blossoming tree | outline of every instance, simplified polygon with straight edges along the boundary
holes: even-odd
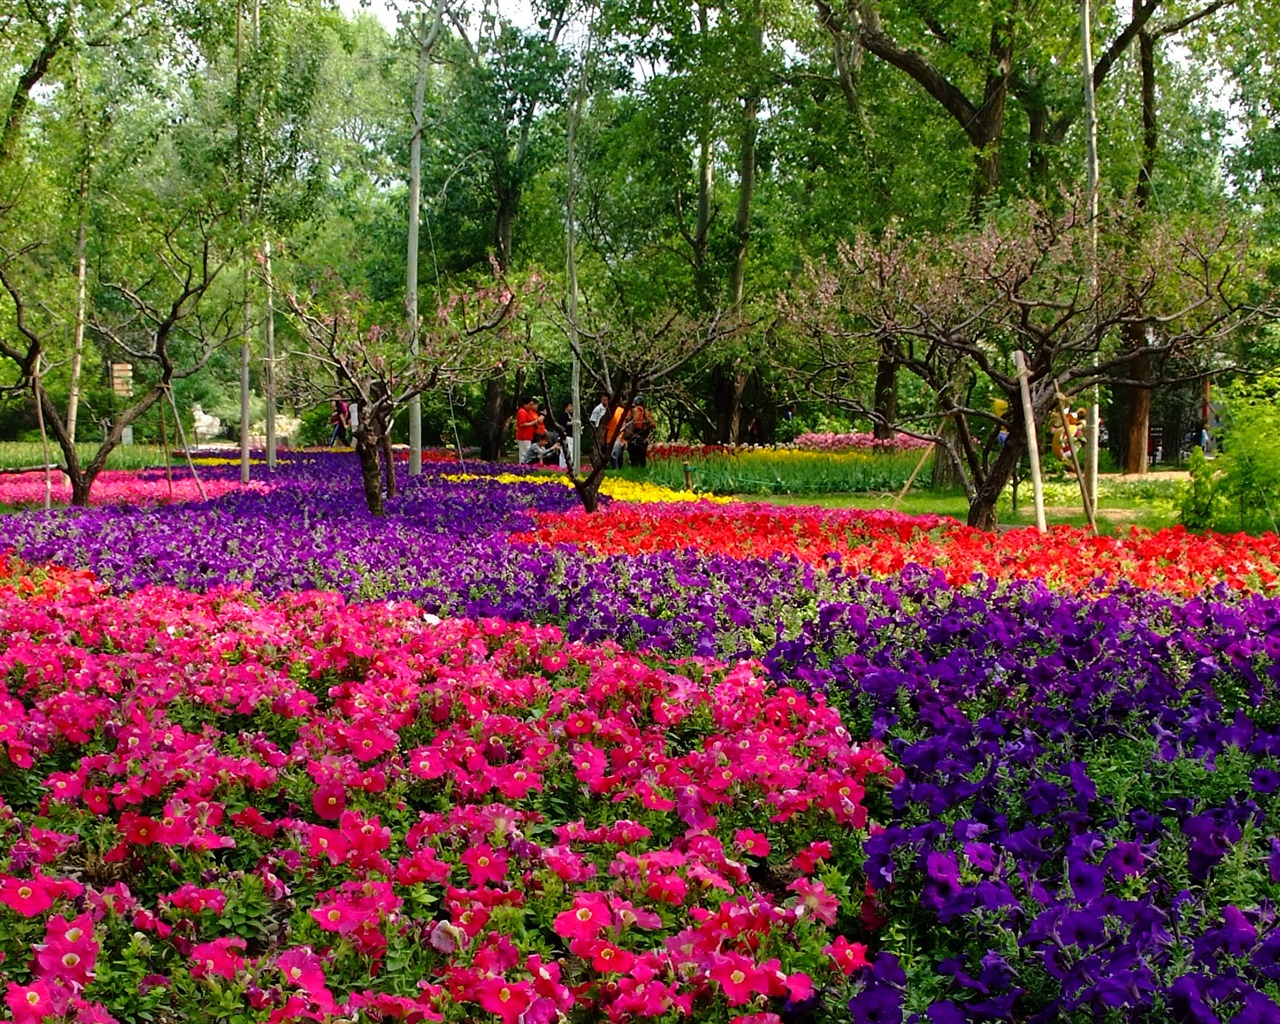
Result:
[[[1248,257],[1247,238],[1224,222],[1153,225],[1139,233],[1121,209],[1101,222],[1095,259],[1090,256],[1086,213],[1074,204],[1059,215],[1030,204],[963,237],[906,239],[891,232],[878,239],[861,232],[829,262],[815,265],[781,305],[784,317],[799,334],[798,345],[777,362],[796,385],[833,406],[877,420],[864,385],[886,352],[922,385],[933,406],[914,415],[898,413],[894,429],[937,442],[939,455],[957,468],[970,503],[969,525],[993,528],[997,501],[1027,448],[1019,381],[1013,365],[1013,351],[1025,352],[1035,429],[1041,428],[1061,405],[1100,386],[1152,386],[1200,380],[1225,365],[1242,332],[1274,312],[1274,301],[1258,298],[1257,275]],[[1149,378],[1137,382],[1133,368],[1139,361],[1152,367]]]
[[[418,353],[414,354],[403,329],[384,327],[365,298],[329,275],[315,286],[309,296],[287,295],[291,316],[304,346],[300,352],[307,370],[297,378],[298,390],[319,402],[341,397],[355,401],[359,416],[352,430],[368,509],[373,515],[383,515],[383,494],[394,498],[396,486],[391,449],[391,429],[396,413],[417,396],[439,387],[485,378],[498,357],[494,350],[502,341],[518,307],[518,295],[501,279],[473,290],[449,293],[439,306],[435,318],[418,326]]]
[[[158,230],[151,246],[153,269],[144,280],[135,267],[130,279],[106,283],[103,288],[117,299],[110,308],[96,311],[91,326],[107,352],[128,360],[140,371],[133,379],[143,387],[124,408],[117,410],[99,447],[86,465],[82,463],[64,413],[41,386],[41,365],[47,365],[53,340],[64,324],[47,303],[32,298],[44,287],[37,272],[32,271],[30,252],[10,254],[0,262],[0,284],[9,301],[13,328],[8,337],[0,336],[0,355],[13,373],[11,389],[32,390],[46,426],[61,451],[74,505],[87,505],[93,483],[104,468],[112,451],[122,443],[125,430],[153,407],[168,398],[174,381],[192,376],[204,368],[213,352],[237,334],[238,329],[229,314],[232,306],[214,286],[228,259],[216,236],[220,215],[199,210],[184,215]]]
[[[573,324],[575,331],[566,330],[574,356],[580,361],[589,389],[581,397],[609,395],[612,408],[622,407],[621,424],[631,414],[637,396],[670,385],[672,380],[698,355],[737,332],[738,322],[716,312],[701,320],[672,312],[641,320],[612,311],[595,311]],[[596,511],[600,484],[610,460],[613,437],[608,430],[593,430],[587,423],[582,436],[581,470],[569,464],[570,479],[587,512]]]

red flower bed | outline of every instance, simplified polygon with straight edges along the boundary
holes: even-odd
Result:
[[[550,545],[573,544],[603,554],[639,554],[684,547],[734,557],[792,557],[817,564],[838,560],[850,573],[890,574],[912,563],[941,570],[951,584],[964,584],[976,573],[997,579],[1040,578],[1065,589],[1080,590],[1101,581],[1110,586],[1122,581],[1181,594],[1195,593],[1220,582],[1234,589],[1272,590],[1280,573],[1280,544],[1274,534],[1259,536],[1188,533],[1182,526],[1156,531],[1134,529],[1114,537],[1096,537],[1081,528],[1056,527],[1043,537],[1031,528],[991,534],[935,516],[911,517],[893,513],[738,505],[637,506],[618,503],[592,516],[579,512],[539,514],[536,529],[512,538]]]

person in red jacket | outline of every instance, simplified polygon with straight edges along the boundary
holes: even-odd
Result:
[[[526,464],[529,457],[529,451],[535,436],[544,432],[543,418],[538,411],[538,400],[530,399],[517,409],[516,416],[516,437],[518,452],[518,460],[520,464]]]

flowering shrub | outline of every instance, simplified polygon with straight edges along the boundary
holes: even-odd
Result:
[[[652,442],[648,449],[648,456],[651,461],[667,460],[678,461],[706,458],[712,456],[731,456],[739,450],[736,446],[712,444],[703,444],[683,442]]]
[[[987,536],[935,517],[730,506],[611,504],[595,518],[576,514],[573,493],[517,471],[511,480],[415,478],[382,522],[363,514],[346,459],[317,454],[283,461],[271,493],[234,493],[199,507],[109,508],[8,517],[5,532],[27,557],[93,566],[105,582],[61,570],[11,570],[0,596],[1,739],[10,761],[0,773],[0,943],[14,1015],[122,1007],[181,1005],[207,1016],[290,1019],[324,1013],[541,1021],[566,1007],[571,1021],[644,1014],[757,1024],[786,1020],[942,1022],[1094,1020],[1268,1022],[1280,1018],[1280,704],[1280,598],[1250,591],[1274,588],[1275,538],[1195,537],[1177,529],[1094,541],[1077,530]],[[847,809],[812,774],[851,772],[841,751],[872,757]],[[349,605],[307,586],[413,603]],[[708,658],[756,655],[771,681]],[[759,751],[776,774],[726,779]],[[810,802],[777,822],[781,790]],[[479,620],[433,624],[424,608]],[[275,601],[219,587],[242,581]],[[856,748],[839,729],[885,745]],[[206,596],[147,586],[179,582]],[[609,644],[650,652],[642,662]]]
[[[11,638],[0,654],[0,793],[0,947],[9,981],[5,999],[18,1021],[54,1015],[85,1021],[164,1008],[179,1019],[210,1019],[233,1010],[276,1021],[354,1012],[408,1019],[550,1020],[566,1010],[611,1020],[659,1017],[671,1010],[719,1021],[815,998],[840,1006],[846,976],[864,958],[861,881],[857,872],[870,792],[899,778],[877,744],[855,745],[824,701],[767,683],[753,666],[694,661],[652,664],[608,646],[566,644],[557,630],[497,622],[441,622],[409,605],[348,606],[323,593],[264,602],[232,590],[204,596],[157,588],[116,599],[84,573],[30,571],[11,561],[0,572],[0,634]]]
[[[600,482],[599,493],[603,496],[621,501],[639,504],[696,502],[703,500],[725,504],[729,499],[704,496],[687,491],[679,491],[644,481],[634,481],[607,476]],[[489,482],[501,485],[510,484],[558,484],[572,489],[572,482],[563,473],[554,471],[550,473],[539,471],[516,473],[499,473],[491,475],[479,475],[467,473],[443,473],[440,479],[453,483],[476,481]]]
[[[643,471],[647,479],[674,488],[683,488],[686,465],[697,490],[721,494],[814,494],[844,492],[899,490],[916,469],[920,458],[895,447],[840,450],[810,450],[786,446],[735,447],[663,445],[651,447],[649,467]]]
[[[1280,1019],[1280,934],[1275,915],[1280,889],[1280,716],[1276,715],[1280,637],[1275,598],[1177,600],[1126,587],[1106,596],[1074,597],[1031,583],[956,592],[938,575],[915,571],[892,582],[870,582],[859,602],[823,605],[810,631],[776,647],[767,660],[775,677],[800,678],[838,698],[853,731],[884,737],[906,776],[894,789],[892,823],[868,840],[866,870],[892,940],[883,941],[910,977],[906,1001],[934,1020],[1097,1019],[1262,1021]]]

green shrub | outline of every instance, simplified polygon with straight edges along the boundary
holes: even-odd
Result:
[[[1216,507],[1220,504],[1218,489],[1215,479],[1215,470],[1200,447],[1196,446],[1192,452],[1189,465],[1190,481],[1184,486],[1180,495],[1180,522],[1189,529],[1208,529],[1214,525]]]
[[[318,446],[327,445],[332,434],[332,425],[329,421],[333,411],[331,403],[327,403],[308,410],[302,414],[298,435],[298,443],[304,446]]]
[[[1222,450],[1215,467],[1221,475],[1215,483],[1215,492],[1223,498],[1214,525],[1220,528],[1234,528],[1249,532],[1259,532],[1277,529],[1276,509],[1280,509],[1280,448],[1274,442],[1280,431],[1280,402],[1275,388],[1262,389],[1255,384],[1233,388],[1228,394],[1225,420],[1227,428],[1222,439]]]

